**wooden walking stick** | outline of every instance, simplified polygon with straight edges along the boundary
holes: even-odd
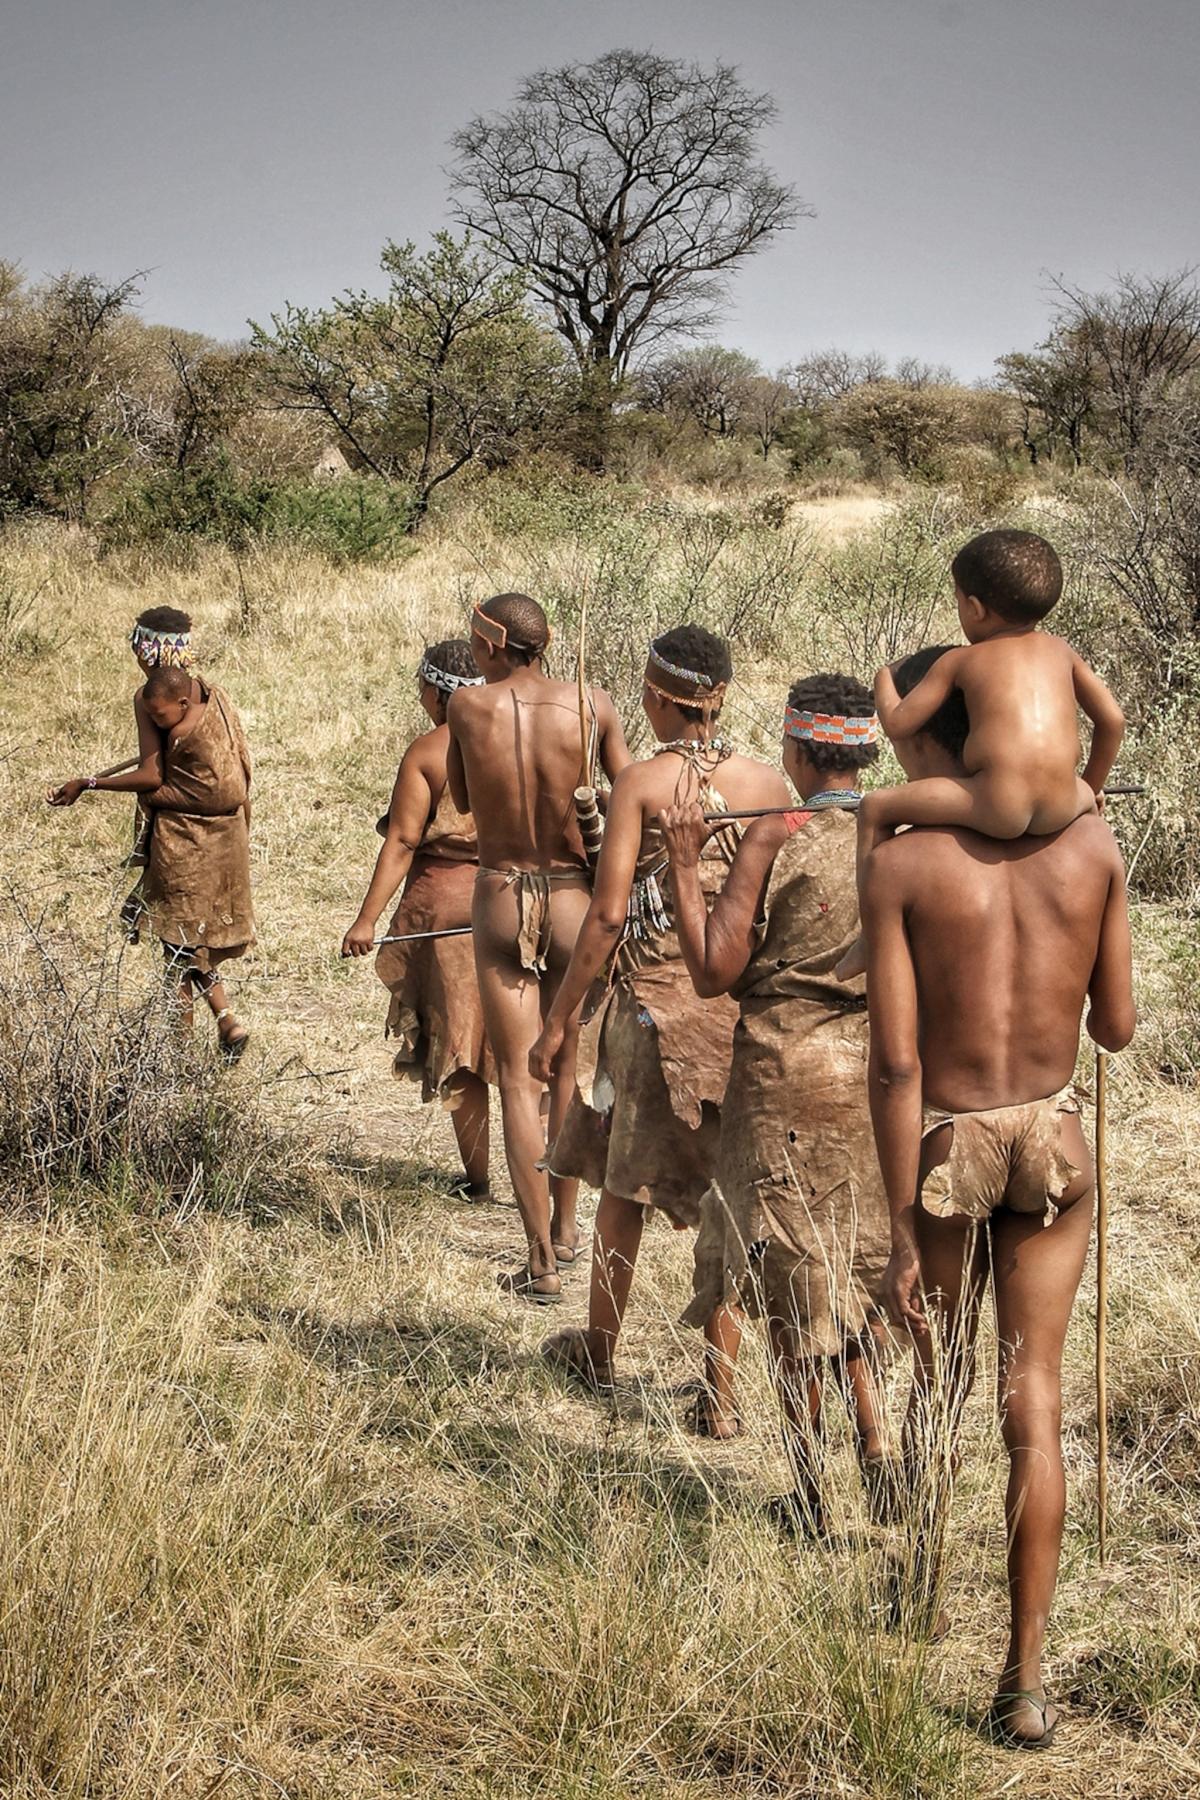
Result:
[[[1096,1052],[1096,1120],[1095,1127],[1097,1263],[1096,1344],[1096,1389],[1098,1448],[1097,1481],[1097,1523],[1099,1562],[1104,1567],[1107,1557],[1108,1497],[1107,1335],[1108,1288],[1107,1235],[1108,1213],[1107,1156],[1107,1116],[1108,1054],[1099,1048]]]

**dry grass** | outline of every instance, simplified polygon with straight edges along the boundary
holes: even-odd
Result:
[[[44,1797],[467,1795],[599,1800],[842,1795],[938,1800],[1005,1794],[1135,1800],[1194,1794],[1199,1784],[1200,1350],[1195,1301],[1197,1107],[1187,930],[1150,908],[1137,921],[1152,1010],[1143,1049],[1116,1068],[1113,1251],[1114,1552],[1103,1578],[1095,1561],[1089,1281],[1068,1344],[1066,1435],[1071,1497],[1062,1582],[1050,1636],[1051,1676],[1067,1712],[1054,1755],[1018,1761],[988,1747],[975,1730],[1004,1639],[1001,1469],[984,1373],[970,1407],[965,1467],[950,1526],[952,1638],[934,1652],[880,1629],[892,1543],[864,1526],[847,1442],[835,1440],[842,1547],[824,1555],[780,1544],[758,1510],[787,1477],[758,1347],[748,1339],[741,1382],[750,1435],[733,1447],[702,1447],[682,1432],[680,1390],[695,1370],[696,1342],[674,1326],[687,1289],[687,1241],[652,1229],[631,1310],[626,1376],[611,1409],[562,1393],[535,1356],[548,1321],[507,1307],[491,1277],[518,1237],[510,1207],[478,1213],[447,1201],[425,1165],[453,1166],[446,1123],[388,1080],[379,984],[334,956],[375,854],[371,825],[415,716],[413,645],[456,625],[470,585],[521,568],[525,550],[458,526],[395,570],[332,571],[310,558],[204,559],[183,572],[95,559],[86,540],[33,533],[0,541],[4,580],[29,602],[1,653],[7,703],[0,743],[5,876],[21,903],[4,906],[5,1042],[29,1043],[40,969],[30,922],[53,966],[99,969],[130,820],[125,804],[89,797],[65,815],[40,804],[47,781],[116,758],[129,740],[126,623],[141,606],[170,599],[195,610],[205,666],[236,695],[259,758],[255,846],[261,945],[234,978],[257,1044],[223,1090],[247,1128],[271,1133],[248,1217],[233,1187],[201,1204],[165,1165],[138,1163],[142,1130],[119,1144],[120,1183],[70,1168],[48,1188],[0,1163],[10,1205],[0,1229],[0,1619],[0,1793]],[[153,1006],[153,956],[140,950],[122,961],[121,1004]],[[103,1068],[103,1011],[82,1009],[82,1045]],[[343,1146],[329,1162],[300,1149],[308,1126]],[[583,1315],[583,1274],[568,1283],[567,1323]]]

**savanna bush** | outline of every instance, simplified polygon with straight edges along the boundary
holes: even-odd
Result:
[[[126,967],[123,946],[109,939],[96,953],[70,936],[49,936],[12,900],[4,906],[5,929],[0,950],[0,1181],[8,1193],[78,1204],[86,1198],[234,1208],[267,1215],[310,1196],[317,1182],[318,1152],[277,1113],[271,1114],[239,1070],[236,1079],[183,1035],[164,987],[147,983]]]
[[[371,476],[350,475],[335,481],[276,481],[241,475],[230,463],[217,461],[187,472],[157,471],[124,491],[102,526],[102,542],[109,548],[153,547],[168,557],[185,557],[198,541],[216,542],[242,552],[254,546],[285,544],[318,552],[334,562],[367,562],[393,560],[412,552],[413,495],[406,487]]]

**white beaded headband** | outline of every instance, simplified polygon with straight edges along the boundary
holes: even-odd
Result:
[[[453,674],[440,669],[423,656],[417,672],[419,680],[430,684],[449,695],[461,688],[481,685],[484,679],[481,675],[463,676]]]

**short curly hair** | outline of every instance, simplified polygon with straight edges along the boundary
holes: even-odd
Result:
[[[477,681],[480,675],[467,639],[455,638],[441,641],[425,649],[421,660],[444,673],[469,681]]]
[[[192,619],[186,612],[167,606],[157,606],[146,609],[137,616],[136,624],[150,631],[177,635],[190,633],[192,629]]]
[[[733,676],[732,656],[726,640],[696,624],[683,624],[652,639],[651,647],[660,656],[677,667],[708,678],[713,687],[729,683]],[[676,704],[687,719],[713,718],[721,708],[702,708],[676,700]]]
[[[961,760],[970,727],[966,705],[961,691],[955,687],[922,729],[922,734],[926,734],[956,759]],[[910,655],[893,668],[893,678],[901,698],[911,692],[936,661],[953,646],[938,645],[924,648]]]
[[[504,626],[507,633],[506,651],[528,665],[544,654],[550,639],[549,625],[543,608],[531,596],[512,592],[495,595],[482,603],[479,609],[487,617]]]
[[[1007,528],[980,533],[959,550],[952,562],[952,574],[957,587],[1007,621],[1023,625],[1035,624],[1048,615],[1061,597],[1064,575],[1058,554],[1046,539],[1029,531]]]
[[[143,689],[143,698],[146,702],[157,699],[180,700],[191,698],[192,676],[184,669],[177,666],[165,666],[157,669],[148,676]]]
[[[798,679],[789,691],[787,706],[800,710],[854,718],[872,717],[876,708],[871,691],[855,678],[841,673],[818,673]],[[830,773],[864,769],[878,759],[878,743],[834,744],[804,739],[803,748],[817,771]]]

